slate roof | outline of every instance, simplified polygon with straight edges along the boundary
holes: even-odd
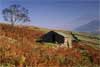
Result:
[[[57,31],[53,31],[65,37],[71,38],[72,40],[76,40],[76,38],[71,35],[73,34],[66,34],[62,32]]]
[[[65,33],[58,31],[53,31],[65,37],[72,37],[68,34],[65,34]]]

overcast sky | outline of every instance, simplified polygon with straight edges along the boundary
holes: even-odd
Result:
[[[59,29],[73,30],[74,29],[81,25],[85,24],[95,19],[99,19],[99,12],[100,1],[98,0],[0,0],[0,22],[4,21],[2,17],[2,13],[1,15],[2,9],[3,9],[13,4],[18,4],[28,9],[30,13],[29,15],[31,18],[31,22],[26,23],[26,24],[31,25],[42,27],[50,28]]]

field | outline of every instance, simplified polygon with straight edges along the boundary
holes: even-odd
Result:
[[[51,30],[48,29],[35,27],[29,26],[16,26],[12,27],[8,24],[0,24],[0,67],[99,67],[100,65],[100,45],[99,40],[100,42],[100,37],[93,35],[85,33],[72,32],[80,39],[80,42],[73,42],[73,48],[69,48],[57,46],[51,43],[37,43],[36,40],[41,36],[47,32]],[[57,31],[61,31],[67,34],[68,34],[71,32],[69,31],[55,30]]]

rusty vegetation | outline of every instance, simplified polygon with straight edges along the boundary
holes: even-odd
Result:
[[[73,48],[69,48],[53,46],[53,44],[39,43],[36,42],[36,39],[44,34],[44,32],[39,30],[31,29],[30,29],[27,27],[20,26],[16,26],[12,28],[11,29],[10,25],[4,24],[0,24],[0,67],[2,66],[3,67],[99,67],[100,65],[100,52],[99,54],[100,50],[99,49],[95,49],[89,46],[86,45],[88,44],[84,44],[80,42],[79,43],[73,42]],[[82,44],[84,45],[79,45]]]

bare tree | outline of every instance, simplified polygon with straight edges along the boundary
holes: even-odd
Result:
[[[2,13],[5,21],[7,21],[11,23],[11,26],[14,26],[16,24],[14,23],[25,22],[29,22],[30,20],[30,18],[28,16],[28,10],[23,7],[22,7],[19,5],[14,4],[14,5],[9,6],[9,7],[2,10]]]

